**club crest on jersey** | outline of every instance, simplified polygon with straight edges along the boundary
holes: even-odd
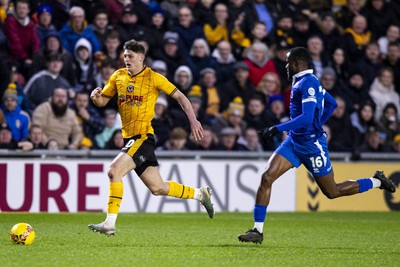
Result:
[[[308,94],[312,96],[316,95],[315,94],[315,92],[314,88],[310,87],[308,90]]]
[[[133,92],[134,88],[134,86],[133,85],[129,85],[128,87],[127,85],[127,92]]]

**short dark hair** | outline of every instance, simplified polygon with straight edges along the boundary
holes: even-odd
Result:
[[[118,31],[114,30],[111,30],[111,32],[110,30],[106,36],[106,39],[120,39],[120,35],[119,35]]]
[[[62,57],[61,54],[57,53],[55,54],[49,54],[45,56],[45,58],[46,62],[61,61],[62,61]]]
[[[145,49],[144,45],[140,42],[133,39],[126,42],[125,43],[123,47],[124,50],[128,50],[132,51],[136,53],[143,54],[145,54]]]
[[[36,128],[42,129],[42,127],[38,124],[32,124],[29,129],[29,134],[31,134],[32,130]]]
[[[115,60],[114,60],[110,58],[106,58],[105,60],[101,62],[100,68],[110,67],[114,69],[118,68],[117,67]]]
[[[388,47],[393,46],[399,47],[400,46],[400,42],[398,41],[391,41],[390,43],[389,41]]]
[[[302,62],[306,65],[309,66],[311,63],[311,58],[309,53],[307,49],[303,47],[295,47],[291,49],[290,50],[289,59],[292,60],[294,60]]]

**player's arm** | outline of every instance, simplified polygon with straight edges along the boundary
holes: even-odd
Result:
[[[107,105],[107,104],[110,100],[110,98],[103,95],[102,94],[102,88],[98,87],[91,92],[91,93],[90,97],[94,104],[98,107],[103,107]]]
[[[190,102],[187,98],[181,91],[177,90],[170,96],[174,99],[180,104],[183,110],[187,116],[189,120],[191,127],[191,131],[196,141],[197,140],[201,140],[203,137],[203,129],[201,124],[197,119],[193,110],[192,106]]]
[[[280,131],[284,131],[293,130],[312,124],[313,120],[314,113],[316,108],[316,102],[312,101],[303,101],[302,106],[302,114],[293,119],[283,123],[276,125],[277,129]]]
[[[261,133],[264,140],[266,142],[280,131],[284,131],[293,130],[303,127],[306,125],[312,124],[313,120],[314,113],[316,108],[316,102],[312,101],[304,101],[303,99],[302,108],[302,114],[293,119],[283,123],[270,127],[265,128],[259,131],[261,132],[258,133]]]
[[[99,87],[95,88],[91,93],[90,97],[94,104],[98,107],[102,107],[106,106],[112,97],[114,95],[117,93],[116,80],[116,79],[122,75],[126,75],[125,74],[120,72],[117,69],[111,76],[105,85],[103,89]]]
[[[325,124],[331,116],[337,106],[337,103],[333,96],[331,95],[327,92],[325,92],[324,99],[324,108],[323,113],[321,117],[321,124]]]

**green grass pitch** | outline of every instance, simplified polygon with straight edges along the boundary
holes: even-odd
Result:
[[[0,266],[128,266],[246,266],[386,266],[400,266],[400,212],[383,213],[373,212],[320,212],[316,213],[268,213],[264,234],[264,243],[260,245],[238,242],[237,235],[252,227],[252,213],[217,213],[213,219],[209,219],[205,213],[153,213],[119,214],[116,236],[109,238],[87,230],[87,224],[103,221],[105,214],[96,213],[58,214],[0,213]],[[36,232],[36,239],[31,246],[19,246],[11,243],[9,233],[12,226],[19,222],[26,222],[32,225]]]

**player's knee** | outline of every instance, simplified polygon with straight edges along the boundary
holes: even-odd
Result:
[[[118,176],[116,170],[116,168],[115,168],[111,165],[108,170],[107,174],[109,178],[110,182],[119,182],[121,180]]]
[[[114,170],[111,168],[109,168],[107,174],[110,181],[112,181],[114,176]]]
[[[267,170],[267,171],[263,173],[262,177],[262,181],[261,182],[262,186],[266,187],[270,187],[272,185],[273,181],[274,181],[273,176],[271,172]]]

